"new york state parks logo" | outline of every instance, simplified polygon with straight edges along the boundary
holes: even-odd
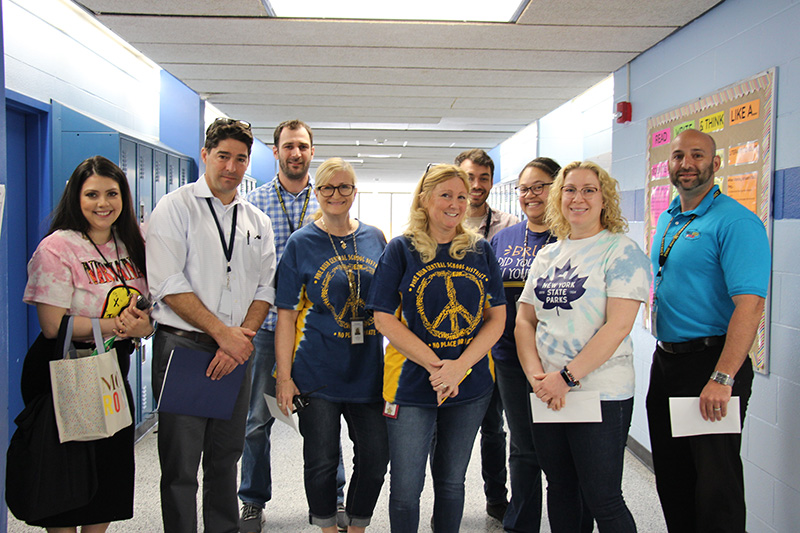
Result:
[[[584,284],[589,277],[579,277],[572,266],[570,260],[561,268],[556,267],[552,279],[547,276],[538,279],[535,289],[536,296],[543,304],[543,309],[556,309],[557,313],[559,309],[572,309],[571,303],[581,297],[585,292]]]

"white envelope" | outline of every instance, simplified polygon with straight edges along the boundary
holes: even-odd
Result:
[[[298,427],[298,419],[296,413],[292,413],[288,416],[284,415],[278,406],[276,398],[273,397],[263,393],[263,395],[269,410],[274,418],[286,424],[300,434]]]
[[[679,437],[712,434],[718,434],[741,433],[740,410],[739,397],[731,397],[727,407],[727,414],[721,421],[707,421],[702,418],[699,407],[699,397],[669,397],[672,437]]]
[[[531,393],[530,398],[534,423],[565,423],[588,422],[602,422],[602,417],[600,404],[599,391],[588,391],[572,390],[567,393],[564,407],[560,411],[555,411],[548,408],[546,403],[540,400],[535,394]]]

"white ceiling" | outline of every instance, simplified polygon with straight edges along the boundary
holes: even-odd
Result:
[[[526,126],[582,92],[720,2],[716,0],[531,0],[516,24],[347,21],[269,18],[260,0],[80,0],[80,4],[121,37],[230,116],[251,122],[257,137],[270,146],[274,127],[283,120],[299,117],[314,129],[315,163],[334,156],[365,160],[355,166],[360,179],[393,181],[417,178],[429,162],[451,161],[461,150],[478,147],[488,150]],[[401,158],[363,158],[363,154],[401,154]]]

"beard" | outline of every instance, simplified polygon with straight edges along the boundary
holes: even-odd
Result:
[[[680,191],[691,191],[704,188],[711,181],[713,185],[713,179],[714,171],[712,165],[709,165],[702,169],[698,168],[697,171],[697,176],[689,182],[682,182],[680,174],[681,170],[674,171],[670,170],[670,182]]]
[[[288,161],[284,160],[279,160],[279,165],[282,172],[287,178],[294,181],[298,181],[304,179],[308,174],[308,170],[310,166],[310,161],[307,161],[301,168],[298,172],[293,172],[289,166]]]

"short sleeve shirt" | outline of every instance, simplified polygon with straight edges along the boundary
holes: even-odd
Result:
[[[527,221],[523,221],[499,232],[491,240],[491,245],[497,256],[497,260],[501,270],[505,294],[507,302],[506,313],[506,326],[501,337],[492,349],[492,355],[494,360],[520,367],[519,360],[517,354],[514,332],[516,319],[517,302],[522,292],[529,270],[534,258],[541,249],[548,244],[556,241],[555,236],[548,231],[542,232],[532,232],[527,227]]]
[[[733,296],[747,294],[766,297],[770,278],[771,255],[765,227],[757,216],[733,199],[723,194],[713,197],[718,188],[716,184],[693,211],[681,212],[680,198],[676,198],[659,218],[651,252],[654,273],[658,273],[658,259],[662,238],[665,234],[665,249],[679,230],[696,214],[672,247],[661,273],[655,280],[656,314],[656,334],[659,340],[670,342],[681,342],[702,337],[724,335],[734,309]]]
[[[449,256],[449,244],[439,245],[435,259],[424,264],[406,236],[401,236],[390,241],[379,262],[367,304],[368,308],[393,314],[434,351],[440,359],[457,359],[477,334],[483,323],[483,313],[486,308],[506,304],[501,274],[494,254],[488,242],[482,239],[477,243],[477,252],[468,252],[462,261]],[[421,366],[407,359],[390,342],[385,353],[383,398],[390,403],[428,407],[436,407],[436,395],[430,385],[428,372]],[[443,403],[443,408],[477,399],[492,390],[493,380],[489,357],[484,357],[473,366],[472,371],[459,386],[459,394]]]
[[[606,322],[606,309],[608,298],[620,298],[647,302],[651,278],[649,261],[636,243],[625,235],[612,233],[604,230],[594,236],[577,240],[565,239],[544,248],[535,258],[520,301],[534,306],[538,322],[536,340],[539,357],[546,372],[558,371],[571,361]],[[634,388],[633,344],[629,334],[606,362],[581,380],[583,390],[599,390],[601,400],[623,400],[633,396]]]
[[[337,258],[327,233],[313,224],[300,228],[289,237],[278,269],[277,308],[299,310],[295,328],[296,332],[292,378],[302,393],[325,387],[312,395],[329,401],[359,403],[381,401],[383,338],[376,330],[372,312],[364,313],[364,304],[381,254],[386,245],[383,233],[377,228],[362,223],[351,237],[333,237],[338,254]],[[351,344],[351,322],[355,314],[363,323],[363,344]]]
[[[132,295],[148,295],[147,285],[142,273],[132,262],[124,245],[117,239],[118,250],[113,240],[97,246],[108,261],[107,265],[92,243],[79,232],[68,230],[58,230],[42,240],[28,264],[28,280],[22,300],[30,304],[40,303],[67,309],[69,315],[96,318],[110,318],[118,316],[122,309],[128,305]],[[130,290],[130,294],[118,277],[122,276]]]

